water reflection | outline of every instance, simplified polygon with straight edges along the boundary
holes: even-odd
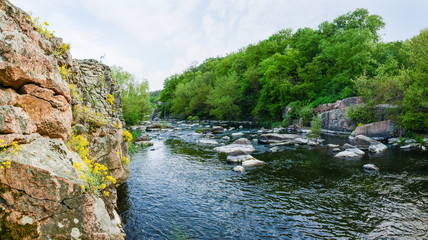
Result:
[[[130,179],[119,188],[119,210],[126,226],[127,239],[165,238],[170,239],[184,237],[192,239],[262,239],[313,238],[317,239],[346,238],[404,238],[409,237],[426,238],[428,222],[428,158],[422,153],[391,150],[382,155],[366,157],[358,161],[335,160],[327,150],[319,148],[284,148],[281,152],[271,153],[260,151],[253,156],[269,163],[241,174],[231,171],[232,165],[227,164],[223,155],[215,153],[208,148],[199,147],[189,142],[176,139],[156,142],[152,149],[144,150],[132,156]],[[365,173],[361,166],[366,162],[374,163],[382,169],[380,174]]]

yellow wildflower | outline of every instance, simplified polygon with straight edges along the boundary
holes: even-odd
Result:
[[[133,138],[131,133],[129,131],[125,130],[123,130],[123,140],[128,142],[129,143],[131,142]]]

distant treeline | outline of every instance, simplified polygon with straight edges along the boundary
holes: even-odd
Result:
[[[392,103],[399,106],[393,115],[402,126],[415,131],[426,131],[428,127],[428,73],[428,29],[422,30],[420,34],[405,42],[399,41],[386,43],[382,42],[378,32],[386,25],[380,16],[371,14],[365,9],[359,9],[338,17],[331,22],[326,21],[320,24],[318,29],[302,28],[293,33],[290,29],[282,30],[257,44],[248,46],[224,57],[210,58],[198,66],[192,66],[181,74],[174,75],[165,80],[164,87],[159,98],[163,103],[160,107],[164,116],[180,118],[180,119],[193,118],[227,120],[281,121],[284,109],[288,104],[293,110],[289,116],[297,119],[312,114],[311,109],[319,104],[333,102],[340,99],[361,94],[366,101],[374,104],[383,103]]]

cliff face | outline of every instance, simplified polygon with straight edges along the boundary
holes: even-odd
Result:
[[[115,186],[111,184],[102,188],[106,194],[96,194],[82,188],[85,183],[81,173],[75,166],[85,166],[85,162],[79,154],[69,150],[70,140],[77,136],[83,136],[89,143],[89,156],[94,162],[107,166],[107,173],[117,179],[117,185],[128,179],[129,172],[126,160],[128,147],[123,135],[121,105],[117,84],[111,77],[109,68],[93,60],[73,60],[68,52],[60,50],[64,46],[61,39],[41,34],[26,13],[12,5],[6,0],[0,0],[0,235],[2,239],[124,239],[120,219],[114,209],[116,202]]]
[[[129,170],[127,164],[122,163],[122,157],[129,158],[128,153],[128,145],[124,138],[122,126],[123,119],[121,99],[118,84],[111,76],[111,71],[109,67],[102,64],[95,60],[73,60],[70,70],[70,85],[76,89],[72,95],[73,115],[73,127],[76,133],[85,133],[89,141],[90,156],[95,158],[95,162],[101,163],[108,167],[113,177],[116,178],[119,184],[124,182],[129,176]]]

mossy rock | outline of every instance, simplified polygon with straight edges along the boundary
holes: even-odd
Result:
[[[0,209],[0,235],[1,239],[19,240],[26,239],[36,239],[40,236],[37,230],[37,225],[36,223],[30,224],[22,224],[24,225],[14,222],[8,221],[7,218],[10,215],[4,211],[5,210]]]

